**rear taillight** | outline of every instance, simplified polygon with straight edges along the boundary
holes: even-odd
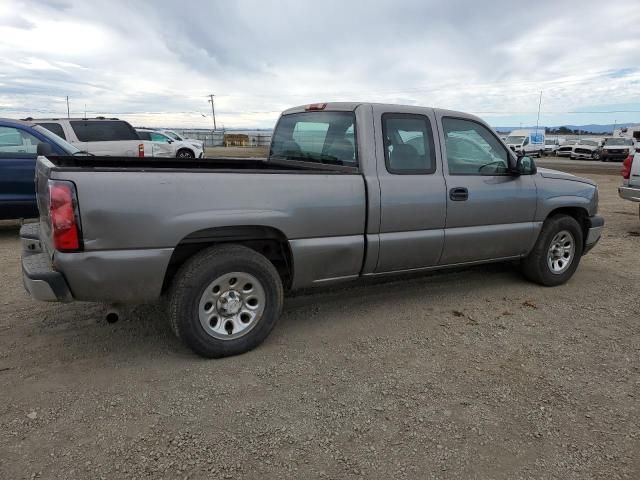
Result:
[[[621,173],[623,177],[623,179],[629,179],[630,177],[631,170],[633,159],[633,157],[634,156],[630,155],[623,161],[623,165]]]
[[[63,252],[68,252],[80,250],[81,246],[80,231],[77,212],[77,204],[75,188],[72,182],[49,180],[49,214],[51,222],[51,229],[53,245],[55,249]]]
[[[143,157],[145,156],[144,149],[144,144],[139,144],[138,149],[138,157]]]

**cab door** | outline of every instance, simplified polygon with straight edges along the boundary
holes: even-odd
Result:
[[[446,189],[441,165],[435,143],[437,134],[434,114],[432,109],[404,107],[396,107],[392,110],[382,106],[374,106],[373,111],[376,142],[377,171],[380,193],[379,253],[375,273],[389,272],[423,268],[437,265],[443,249],[446,210]]]
[[[175,153],[174,140],[163,134],[158,132],[149,132],[149,137],[152,142],[153,150],[153,157],[176,157]]]
[[[447,192],[447,213],[445,229],[444,249],[440,263],[444,265],[516,257],[527,252],[534,237],[534,220],[537,202],[537,192],[534,175],[513,175],[509,166],[513,160],[508,150],[491,129],[474,118],[444,116],[439,113],[440,135]]]

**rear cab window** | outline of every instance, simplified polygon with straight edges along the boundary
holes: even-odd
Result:
[[[310,112],[289,114],[281,117],[274,133],[269,157],[273,159],[293,160],[356,167],[358,166],[357,149],[355,130],[355,114],[351,112],[324,112]]]
[[[113,141],[139,140],[140,139],[134,128],[126,122],[122,121],[94,121],[72,120],[70,124],[74,131],[79,141],[84,142]]]

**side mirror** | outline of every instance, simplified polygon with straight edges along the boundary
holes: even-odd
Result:
[[[167,142],[167,143],[172,144],[174,141],[175,140],[169,139]]]
[[[36,152],[38,156],[50,156],[52,153],[52,149],[50,144],[43,142],[39,142],[37,145],[37,150]]]
[[[531,157],[525,156],[518,156],[514,173],[518,175],[532,175],[537,172],[537,168],[534,161]]]

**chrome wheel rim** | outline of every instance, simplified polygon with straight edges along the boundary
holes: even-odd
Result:
[[[573,236],[569,231],[563,230],[556,234],[552,240],[548,252],[547,261],[550,271],[555,274],[562,274],[568,269],[574,259],[575,249],[575,242]]]
[[[180,152],[178,155],[179,158],[192,158],[192,155],[188,152],[182,151],[184,152]]]
[[[201,296],[198,309],[200,324],[207,334],[217,339],[224,340],[232,340],[242,337],[251,331],[259,321],[263,314],[266,304],[266,296],[264,288],[255,276],[244,272],[231,272],[218,277],[206,287]]]

